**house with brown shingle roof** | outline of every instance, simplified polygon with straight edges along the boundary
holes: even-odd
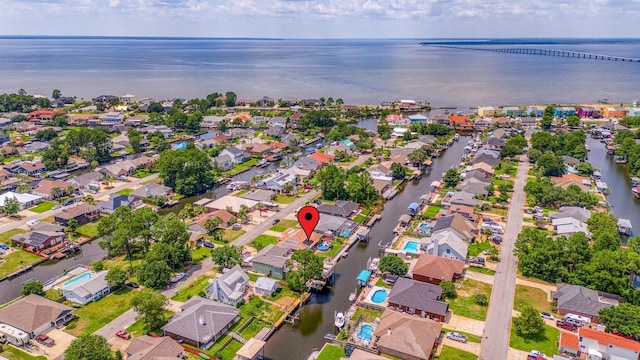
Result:
[[[412,278],[415,280],[432,284],[439,285],[443,280],[454,281],[462,278],[463,270],[465,265],[463,261],[456,260],[427,254],[421,254],[414,266],[412,270]]]
[[[45,179],[39,182],[37,187],[32,190],[32,193],[36,195],[41,196],[50,200],[66,195],[68,189],[72,188],[74,192],[78,190],[78,186],[74,184],[65,181],[59,180],[55,180]]]
[[[159,337],[153,337],[148,335],[144,335],[139,337],[134,338],[126,349],[125,352],[127,360],[165,360],[181,358],[183,357],[183,347],[174,340],[167,336]]]
[[[32,338],[47,331],[51,328],[60,326],[65,324],[73,318],[73,308],[34,294],[30,294],[19,300],[1,309],[0,310],[0,324],[4,324],[18,329],[26,333]]]
[[[437,220],[435,225],[432,230],[432,233],[435,233],[448,230],[452,231],[457,235],[462,238],[467,242],[474,238],[478,234],[478,230],[475,225],[475,224],[468,220],[463,216],[457,213],[451,215],[445,216]]]
[[[431,320],[396,312],[387,309],[382,315],[380,322],[374,333],[378,349],[384,354],[391,355],[397,358],[417,360],[426,360],[431,358],[432,351],[438,346],[438,341],[442,328],[442,324],[435,322]]]
[[[296,245],[296,250],[309,249],[313,249],[317,245],[320,240],[322,236],[319,232],[313,232],[308,240],[303,229],[297,228],[290,228],[283,233],[279,239],[279,243],[290,243]]]
[[[79,225],[82,225],[95,220],[99,218],[100,214],[100,208],[94,205],[83,203],[63,210],[59,212],[54,215],[54,221],[66,226],[71,219],[75,219]]]

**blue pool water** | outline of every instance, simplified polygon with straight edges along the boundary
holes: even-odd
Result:
[[[361,326],[358,334],[358,338],[367,341],[371,339],[373,332],[373,326],[368,324],[366,324]]]
[[[383,290],[379,289],[374,292],[371,298],[371,301],[377,304],[384,302],[387,297],[388,294],[386,290]]]
[[[416,254],[418,253],[419,243],[414,241],[410,241],[405,244],[404,249],[405,252],[416,253]]]
[[[431,227],[430,229],[429,225],[422,223],[424,224],[420,224],[420,226],[419,226],[423,233],[427,234],[428,233],[431,231]]]
[[[82,274],[65,282],[63,286],[65,287],[78,281],[83,279],[92,277],[92,274],[90,273],[86,273]]]
[[[187,142],[183,142],[179,143],[174,146],[174,150],[177,150],[186,148],[187,144]]]
[[[317,245],[317,249],[321,251],[328,251],[328,250],[330,246],[326,243],[322,243],[322,244]]]

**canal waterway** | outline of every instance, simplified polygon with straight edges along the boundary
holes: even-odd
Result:
[[[424,175],[420,181],[410,182],[400,194],[385,204],[381,220],[374,225],[371,230],[371,239],[369,243],[358,243],[349,250],[347,258],[339,262],[335,269],[336,280],[333,286],[321,293],[314,293],[307,305],[303,307],[298,322],[293,326],[287,323],[271,337],[266,345],[265,354],[269,359],[286,360],[295,360],[306,359],[314,349],[318,349],[326,342],[323,337],[328,333],[334,333],[334,311],[345,312],[352,303],[348,300],[349,295],[357,286],[356,277],[360,271],[366,268],[367,260],[371,257],[379,257],[378,243],[389,243],[394,236],[392,231],[396,225],[399,217],[407,212],[408,205],[430,190],[430,185],[433,181],[441,179],[443,173],[451,167],[456,167],[460,164],[463,149],[470,137],[461,137],[460,141],[453,144],[441,157],[434,160],[431,172]]]
[[[616,216],[630,220],[632,224],[632,229],[634,234],[640,234],[640,200],[636,199],[631,191],[632,186],[628,169],[626,165],[615,163],[613,156],[607,155],[606,150],[606,145],[597,140],[587,136],[586,143],[590,148],[588,160],[594,168],[598,169],[602,174],[602,180],[607,184],[611,191],[607,198],[612,211]]]

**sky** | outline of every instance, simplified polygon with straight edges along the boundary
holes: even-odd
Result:
[[[0,35],[178,36],[209,37],[289,38],[469,38],[486,37],[513,38],[517,37],[640,38],[640,0],[233,0],[0,0]]]

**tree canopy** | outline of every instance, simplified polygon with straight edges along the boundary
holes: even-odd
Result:
[[[214,177],[211,171],[212,169],[211,160],[205,150],[197,149],[191,142],[186,148],[182,149],[163,152],[160,156],[156,163],[156,167],[165,185],[171,188],[177,193],[183,195],[191,195],[199,193],[207,189],[213,185]]]
[[[446,187],[448,187],[455,188],[461,179],[460,175],[457,169],[453,168],[449,168],[446,172],[443,177],[443,180]]]
[[[212,260],[219,266],[219,270],[222,271],[223,268],[230,268],[242,262],[241,250],[239,247],[228,245],[223,246],[219,246],[215,247],[212,251]]]
[[[615,333],[634,338],[636,340],[640,341],[640,306],[627,303],[622,303],[617,306],[612,306],[601,309],[598,313],[600,322],[605,325],[605,331]]]
[[[65,360],[113,360],[114,358],[110,345],[105,338],[99,335],[94,335],[90,334],[88,335],[82,335],[72,341],[64,354]]]
[[[545,325],[543,320],[536,309],[532,307],[525,307],[522,312],[520,316],[514,318],[513,323],[517,333],[521,336],[525,338],[530,338],[538,336],[544,333],[545,329]]]
[[[293,263],[292,270],[288,272],[286,278],[292,290],[301,292],[305,290],[307,281],[313,279],[318,280],[322,279],[323,261],[320,257],[314,254],[313,250],[306,249],[296,251],[292,254],[291,261]]]
[[[388,272],[392,274],[401,276],[406,274],[408,270],[408,266],[400,257],[393,255],[388,255],[381,258],[379,267],[380,271],[384,272]]]
[[[141,320],[146,331],[157,329],[163,325],[165,321],[164,310],[165,312],[165,307],[168,303],[168,299],[158,291],[146,288],[136,293],[131,300],[131,306],[134,308],[138,315],[137,319]]]
[[[24,296],[31,294],[39,295],[43,297],[45,293],[43,289],[43,284],[39,281],[35,280],[31,280],[24,284],[21,293]]]

